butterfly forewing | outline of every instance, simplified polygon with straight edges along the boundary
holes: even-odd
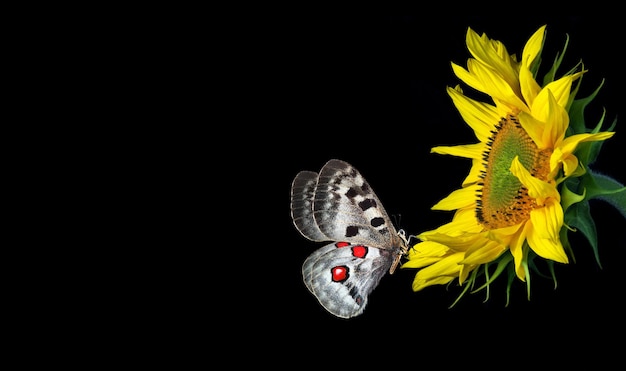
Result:
[[[364,178],[354,167],[347,163],[339,160],[329,160],[320,172],[314,194],[313,209],[313,216],[316,223],[322,233],[334,241],[347,241],[355,243],[361,243],[384,249],[390,249],[395,241],[397,233],[380,201]]]
[[[314,241],[328,241],[331,239],[322,233],[313,217],[313,204],[318,178],[318,174],[311,171],[302,171],[297,174],[292,183],[291,194],[291,209],[292,219],[297,229],[307,238]]]

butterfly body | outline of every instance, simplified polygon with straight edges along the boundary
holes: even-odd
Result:
[[[316,242],[331,242],[312,253],[304,262],[302,272],[305,285],[324,307],[331,313],[342,318],[348,318],[360,315],[366,306],[369,295],[388,271],[391,275],[408,248],[404,234],[395,229],[380,201],[364,178],[352,165],[340,160],[333,159],[327,162],[319,172],[303,171],[297,174],[292,184],[291,195],[291,213],[294,224],[304,237]]]

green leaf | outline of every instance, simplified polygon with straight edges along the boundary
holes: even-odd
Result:
[[[568,232],[570,231],[570,227],[566,225],[564,225],[559,232],[559,237],[564,249],[567,253],[568,255],[572,257],[573,264],[574,263],[576,263],[575,255],[574,254],[571,245],[569,241]]]
[[[599,154],[602,147],[604,141],[589,141],[589,142],[581,142],[574,153],[582,164],[586,167],[594,162]],[[603,114],[595,128],[590,132],[594,134],[600,132],[600,130],[604,121],[606,111],[603,110]],[[612,126],[612,128],[615,124],[615,120]]]
[[[624,193],[626,190],[625,186],[611,177],[594,171],[590,169],[585,175],[581,177],[583,185],[586,191],[586,199],[596,198],[602,196],[606,196],[615,195],[614,199],[618,202],[617,206],[623,209],[626,208],[626,205],[624,199]]]
[[[564,216],[564,223],[574,229],[581,232],[589,242],[593,250],[597,264],[601,267],[597,244],[597,232],[594,220],[591,216],[590,209],[588,201],[584,201],[572,205],[567,211]]]
[[[568,128],[568,136],[575,134],[587,133],[587,129],[585,123],[584,115],[584,111],[587,106],[596,96],[604,83],[604,79],[602,81],[595,91],[585,98],[576,99],[572,103],[569,110],[570,124]],[[582,76],[578,82],[582,81]]]
[[[586,199],[596,198],[605,201],[617,209],[624,218],[626,218],[626,187],[622,184],[611,177],[598,173],[590,171],[583,177],[583,183],[587,193]]]
[[[544,77],[542,86],[544,86],[551,82],[555,80],[556,73],[562,61],[566,51],[569,40],[569,35],[566,34],[566,40],[562,52],[557,54],[553,63],[550,69]],[[539,68],[538,64],[534,67]],[[541,48],[543,50],[543,44]],[[544,41],[545,43],[545,38]]]

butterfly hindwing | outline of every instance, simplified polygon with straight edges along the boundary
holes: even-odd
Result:
[[[334,242],[317,250],[305,260],[302,271],[305,284],[310,291],[316,296],[321,305],[334,315],[343,318],[349,318],[360,315],[363,311],[367,303],[369,295],[379,283],[380,279],[387,273],[394,260],[394,254],[390,251],[360,244],[353,244],[346,242]]]

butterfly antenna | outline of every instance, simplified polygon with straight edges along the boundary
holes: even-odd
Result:
[[[407,244],[410,244],[411,243],[411,239],[419,240],[419,238],[415,235],[412,234],[406,237],[407,239]],[[417,241],[416,242],[417,244]]]
[[[400,225],[400,220],[402,220],[402,214],[394,214],[392,215],[393,219],[395,225]]]

